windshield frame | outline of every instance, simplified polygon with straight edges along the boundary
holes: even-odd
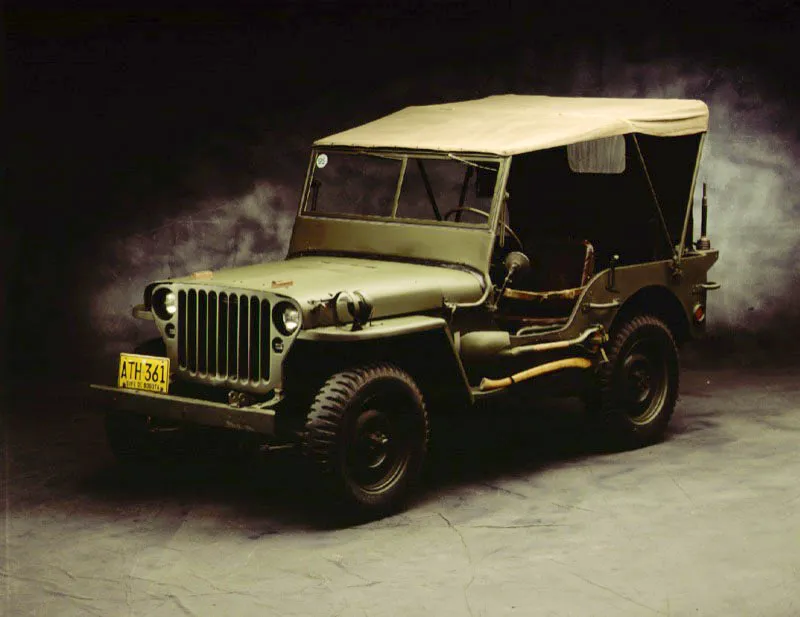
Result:
[[[496,229],[499,208],[499,204],[503,201],[504,189],[511,157],[484,153],[475,153],[379,148],[314,146],[311,151],[306,178],[298,210],[298,217],[371,221],[394,225],[421,225],[441,227],[451,227],[492,231]],[[497,165],[495,182],[486,222],[471,223],[455,220],[437,220],[413,218],[397,218],[396,214],[405,176],[410,159],[419,160],[453,160],[478,168],[484,163],[492,163]],[[391,216],[363,214],[320,212],[309,209],[317,155],[326,152],[333,152],[345,154],[373,156],[395,160],[400,163]]]

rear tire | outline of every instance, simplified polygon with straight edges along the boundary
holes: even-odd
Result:
[[[324,483],[350,512],[365,518],[377,518],[398,510],[405,502],[418,479],[427,450],[429,423],[422,394],[410,374],[390,364],[376,364],[339,372],[330,377],[320,389],[309,411],[306,421],[304,451],[322,473]]]
[[[623,448],[637,448],[651,444],[662,439],[675,408],[679,389],[679,360],[677,347],[672,333],[663,321],[653,316],[643,315],[631,318],[612,330],[607,354],[609,362],[600,366],[595,386],[587,402],[588,409],[612,445]]]

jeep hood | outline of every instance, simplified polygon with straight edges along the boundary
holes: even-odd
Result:
[[[332,256],[303,256],[280,261],[193,275],[171,280],[184,284],[196,284],[203,287],[241,289],[270,292],[297,300],[306,316],[313,307],[342,291],[361,292],[373,306],[373,318],[440,309],[444,302],[467,302],[477,300],[483,292],[483,284],[480,273],[449,267],[360,258]]]

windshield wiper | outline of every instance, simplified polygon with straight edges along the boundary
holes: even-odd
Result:
[[[446,154],[450,159],[455,160],[464,164],[475,168],[482,169],[493,172],[498,172],[497,168],[484,165],[465,159],[451,153]]]
[[[401,155],[393,155],[371,152],[363,150],[355,150],[356,154],[377,158],[395,161],[401,161],[405,157]]]

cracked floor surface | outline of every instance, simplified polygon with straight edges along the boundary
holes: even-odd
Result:
[[[667,615],[786,616],[800,614],[800,395],[797,370],[693,369],[684,371],[683,393],[667,440],[655,446],[633,452],[609,453],[595,449],[576,405],[549,403],[536,410],[488,413],[458,424],[437,425],[422,491],[406,512],[380,521],[348,528],[330,525],[324,503],[309,496],[307,473],[291,452],[273,454],[262,460],[209,460],[133,478],[122,475],[105,446],[100,418],[90,410],[79,387],[46,390],[18,387],[7,390],[4,401],[3,542],[0,564],[2,614],[10,616],[264,616],[501,615],[588,616]]]

